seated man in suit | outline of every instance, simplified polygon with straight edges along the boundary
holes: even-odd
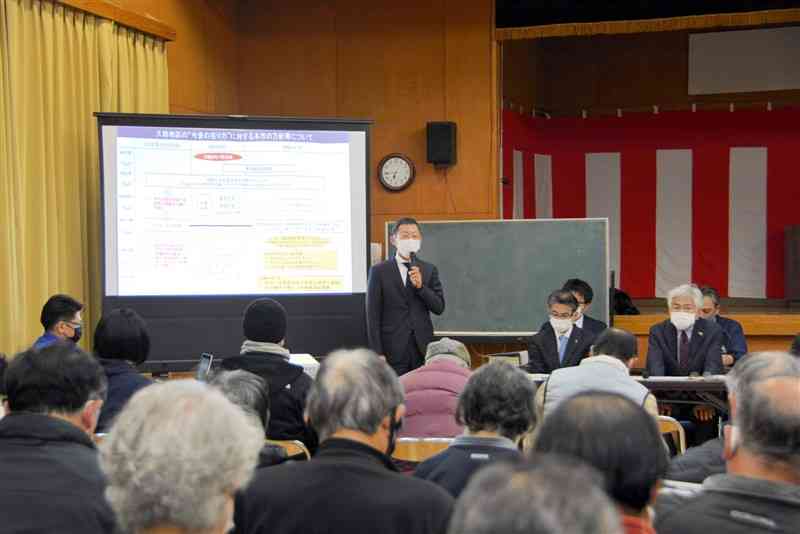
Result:
[[[562,289],[570,291],[574,295],[578,302],[579,307],[577,317],[574,324],[588,333],[595,337],[605,330],[607,327],[606,323],[591,317],[587,315],[592,303],[594,294],[591,286],[586,282],[580,279],[574,278],[566,281]]]
[[[722,373],[722,346],[723,334],[721,328],[714,323],[697,316],[704,300],[701,291],[694,284],[685,284],[669,290],[667,300],[670,318],[650,328],[646,368],[650,376],[660,376],[716,375]],[[695,432],[689,432],[690,437],[689,441],[697,445],[715,436],[714,413],[713,407],[695,406],[691,413],[691,419],[700,424]],[[671,405],[661,405],[661,412],[669,416],[672,412]],[[675,410],[677,418],[690,416],[685,409]]]
[[[524,370],[530,373],[543,373],[548,374],[559,368],[578,365],[582,359],[588,356],[593,337],[573,323],[578,307],[577,300],[570,291],[561,289],[552,292],[548,297],[547,302],[550,318],[531,339],[528,345],[529,362],[523,366]]]
[[[738,360],[748,352],[746,341],[742,326],[738,321],[728,318],[719,315],[720,309],[720,298],[718,292],[713,288],[705,286],[700,289],[703,296],[703,304],[698,315],[705,319],[716,323],[723,330],[722,357],[722,364],[729,367],[734,365]]]

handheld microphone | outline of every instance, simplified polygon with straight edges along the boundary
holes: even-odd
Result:
[[[416,266],[416,253],[414,252],[410,252],[409,257],[409,262],[412,268]]]

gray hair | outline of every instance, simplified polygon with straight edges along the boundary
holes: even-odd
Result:
[[[622,532],[620,518],[614,505],[602,489],[602,478],[599,473],[575,460],[555,455],[538,455],[533,465],[498,463],[485,467],[473,477],[456,503],[448,534],[493,534],[500,532],[507,534],[618,534]]]
[[[217,371],[208,383],[220,391],[232,402],[238,406],[254,419],[266,432],[269,424],[270,412],[269,385],[265,380],[256,374],[239,369],[230,371]]]
[[[728,393],[735,399],[734,427],[738,429],[742,447],[754,454],[789,466],[800,473],[800,360],[785,352],[763,352],[749,355],[739,361],[726,378]],[[787,397],[778,386],[781,382],[797,394]]]
[[[150,386],[139,391],[132,397],[115,422],[107,438],[101,445],[101,466],[108,478],[106,496],[116,514],[119,525],[124,532],[137,532],[160,525],[172,525],[190,531],[206,531],[219,524],[224,517],[226,500],[249,481],[264,441],[264,433],[244,412],[211,386],[192,380],[180,380]]]
[[[306,413],[310,424],[317,432],[322,442],[341,429],[357,430],[371,436],[377,431],[382,420],[403,402],[404,398],[402,386],[394,371],[373,352],[366,349],[336,351],[324,358],[316,378],[310,389],[306,404]]]
[[[495,431],[513,441],[534,427],[536,423],[535,396],[537,387],[523,371],[502,360],[495,360],[484,365],[472,374],[459,396],[456,414],[456,421],[474,433],[481,431]]]
[[[694,302],[698,309],[702,308],[703,302],[703,295],[699,288],[694,284],[682,284],[670,290],[667,295],[667,305],[671,307],[674,298],[684,296],[690,297]]]
[[[465,345],[461,342],[450,338],[445,337],[439,340],[429,343],[426,351],[425,360],[426,364],[436,359],[443,358],[458,363],[464,367],[469,368],[471,365],[471,357],[469,351]]]

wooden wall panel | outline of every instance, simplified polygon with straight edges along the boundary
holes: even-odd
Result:
[[[221,0],[118,0],[121,6],[132,11],[154,17],[176,29],[177,39],[167,45],[170,83],[170,108],[173,113],[238,113],[238,91],[237,68],[239,51],[237,29],[237,3]]]
[[[493,7],[491,0],[460,2],[453,0],[412,0],[377,4],[367,0],[338,0],[321,7],[309,0],[290,3],[248,1],[240,5],[239,105],[241,114],[367,118],[374,120],[371,153],[371,229],[374,240],[381,240],[384,222],[408,214],[425,220],[497,217],[497,174],[494,153],[497,97],[493,84],[494,46],[492,41]],[[438,170],[426,163],[425,123],[436,120],[452,120],[458,123],[458,165],[447,170]],[[414,184],[406,191],[392,194],[381,189],[374,172],[379,159],[389,152],[404,152],[413,159],[418,173]]]
[[[517,102],[520,92],[533,83],[536,107],[557,113],[580,114],[581,109],[612,114],[616,108],[648,108],[657,104],[662,109],[689,109],[692,102],[723,107],[732,102],[740,105],[755,102],[790,100],[800,102],[800,91],[785,91],[696,96],[688,96],[688,31],[605,36],[554,38],[518,42],[532,46],[528,59],[528,69],[520,64],[523,53],[509,50],[504,53],[504,98]]]
[[[502,65],[501,69],[502,77],[503,99],[506,104],[513,105],[513,109],[519,110],[520,105],[523,109],[523,112],[528,113],[537,105],[537,92],[538,86],[536,78],[538,69],[538,59],[542,56],[538,51],[540,44],[540,40],[514,40],[502,42]]]
[[[330,5],[308,0],[296,0],[291,2],[250,1],[241,3],[238,26],[239,36],[238,86],[240,109],[242,114],[294,116],[336,116],[336,66],[335,11]]]

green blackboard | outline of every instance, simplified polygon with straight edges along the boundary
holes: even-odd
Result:
[[[560,288],[567,278],[583,278],[593,287],[595,295],[590,315],[608,323],[608,283],[609,277],[607,219],[544,219],[540,220],[422,221],[423,243],[419,258],[436,264],[444,286],[446,309],[442,316],[433,316],[436,335],[467,336],[525,336],[535,331],[547,320],[546,299],[551,290]]]

